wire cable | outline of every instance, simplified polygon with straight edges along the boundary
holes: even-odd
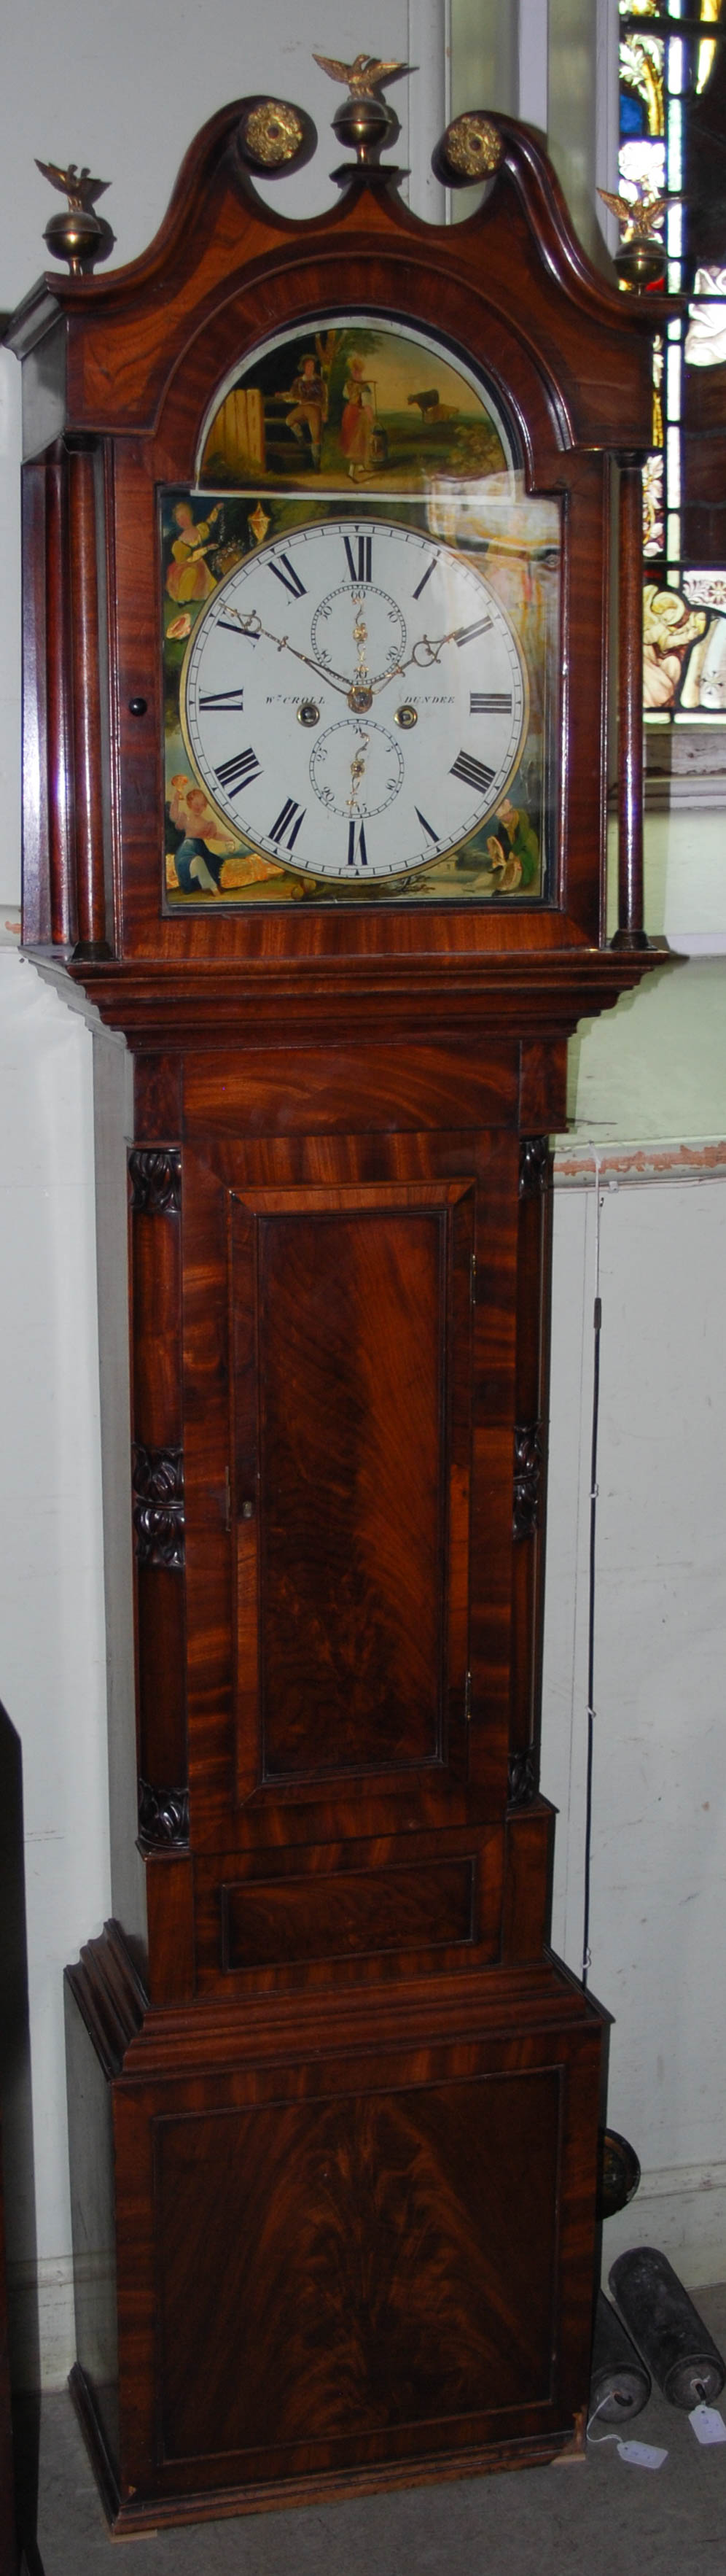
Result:
[[[598,1483],[597,1479],[600,1387],[600,1353],[602,1318],[602,1303],[600,1291],[600,1224],[602,1201],[600,1186],[600,1158],[595,1151],[595,1207],[596,1211],[593,1374],[592,1387],[588,1608],[587,1725],[587,1753],[583,1916],[583,1951],[582,1982],[586,1988],[591,1963],[590,1934],[595,1712],[594,1698],[595,1678],[595,1596]]]

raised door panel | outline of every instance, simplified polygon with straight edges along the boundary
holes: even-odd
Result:
[[[460,1761],[467,1692],[468,1525],[471,1443],[471,1295],[474,1189],[453,1181],[405,1190],[345,1188],[230,1194],[233,1444],[233,1523],[236,1569],[236,1725],[238,1798],[276,1784],[303,1789]]]

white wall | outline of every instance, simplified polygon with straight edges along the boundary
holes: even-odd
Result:
[[[666,1179],[607,1195],[602,1217],[604,1308],[596,1809],[592,1985],[616,2011],[611,2108],[647,2160],[656,2219],[685,2234],[681,2269],[726,2272],[720,2201],[703,2186],[723,2147],[722,2055],[706,2031],[704,1997],[722,2015],[723,1971],[716,1910],[726,1733],[720,1725],[719,1487],[721,1334],[716,1262],[723,1255],[724,1179],[700,1180],[694,1164],[687,1185]],[[27,2354],[31,2295],[39,2280],[44,2378],[60,2383],[73,2355],[61,2022],[61,1968],[100,1926],[109,1904],[90,1029],[11,949],[18,888],[18,547],[19,369],[0,351],[0,539],[4,576],[0,671],[0,938],[0,1156],[1,1260],[0,1697],[23,1748],[35,2179],[32,2194],[19,2080],[6,2107],[11,2260]],[[238,0],[208,0],[204,11],[68,1],[62,14],[39,0],[6,28],[1,116],[6,191],[0,251],[0,305],[12,306],[43,262],[41,231],[55,200],[34,169],[34,157],[84,161],[114,182],[105,202],[123,260],[141,250],[160,220],[183,149],[205,116],[232,94],[268,88],[298,98],[315,116],[322,139],[317,161],[286,189],[287,208],[311,212],[332,197],[326,174],[338,154],[327,129],[337,94],[310,62],[312,48],[352,57],[362,38],[351,0],[270,0],[243,37]],[[583,1550],[586,1524],[593,1197],[575,1181],[557,1191],[552,1463],[543,1783],[561,1802],[556,1893],[558,1938],[577,1966],[582,1842]],[[573,1051],[573,1109],[580,1137],[664,1140],[726,1136],[721,964],[707,958],[610,1013]],[[439,214],[427,156],[447,117],[442,0],[374,0],[364,41],[420,64],[416,82],[395,91],[417,210]],[[660,833],[655,927],[668,904],[682,932],[694,910],[710,944],[726,918],[717,865],[706,897],[692,860]]]
[[[62,2374],[67,2346],[69,2226],[61,1970],[108,1911],[108,1861],[104,1611],[100,1532],[100,1468],[91,1037],[83,1022],[7,947],[0,949],[0,1348],[2,1439],[0,1494],[0,1700],[22,1747],[28,1973],[32,2059],[34,2194],[29,2183],[25,2069],[19,2056],[4,2104],[8,2240],[12,2285],[22,2293],[22,2330],[32,2355],[32,2285],[36,2255],[41,2262],[46,2367]]]
[[[651,2241],[665,2246],[688,2282],[721,2278],[726,2268],[726,2059],[723,2046],[723,1891],[726,1868],[726,1773],[724,1711],[726,1652],[723,1501],[722,1284],[726,1269],[726,1148],[712,1165],[697,1148],[673,1161],[662,1144],[652,1151],[603,1148],[597,1193],[585,1149],[569,1150],[556,1194],[551,1449],[542,1782],[559,1807],[553,1940],[579,1974],[583,1955],[583,1866],[587,1724],[587,1616],[596,1204],[600,1199],[601,1380],[598,1476],[591,1988],[615,2016],[610,2062],[609,2119],[637,2145],[644,2182],[633,2208],[603,2231],[606,2268],[624,2243]]]

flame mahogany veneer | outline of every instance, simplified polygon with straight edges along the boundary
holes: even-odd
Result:
[[[355,176],[333,213],[296,225],[261,204],[235,150],[241,102],[214,117],[188,153],[165,225],[145,256],[117,274],[42,280],[16,316],[11,337],[25,365],[25,939],[45,970],[75,981],[135,1053],[135,1142],[129,1165],[133,1350],[133,1457],[142,1900],[122,1892],[115,1917],[66,1978],[78,2341],[73,2385],[110,2517],[117,2531],[553,2457],[580,2428],[588,2391],[605,2016],[548,1950],[552,1813],[537,1784],[550,1251],[547,1136],[565,1123],[565,1043],[579,1016],[607,1006],[650,965],[639,914],[637,458],[651,443],[647,322],[588,266],[536,141],[501,118],[502,168],[481,211],[448,231],[412,219],[383,171]],[[165,911],[161,893],[161,722],[155,486],[188,482],[210,396],[258,337],[348,309],[403,318],[488,368],[517,420],[530,488],[563,500],[558,858],[548,903]],[[622,453],[620,694],[626,745],[619,946],[602,946],[612,476]],[[130,1890],[128,1821],[113,1809],[115,1884]]]

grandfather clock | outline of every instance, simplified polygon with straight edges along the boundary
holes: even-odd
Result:
[[[61,229],[72,273],[42,279],[13,321],[26,379],[26,943],[85,993],[135,1057],[135,1140],[129,1158],[139,1819],[144,1918],[114,1919],[67,1973],[69,2089],[77,2257],[78,2359],[72,2382],[110,2517],[118,2530],[552,2457],[577,2436],[588,2387],[604,2016],[547,1947],[552,1812],[539,1791],[537,1751],[547,1398],[548,1134],[565,1123],[565,1042],[580,1016],[608,1006],[652,961],[640,915],[640,457],[650,442],[649,349],[642,319],[588,265],[538,142],[506,118],[461,117],[441,147],[449,174],[487,177],[480,210],[452,230],[415,221],[377,155],[393,124],[378,66],[359,57],[334,123],[348,161],[334,212],[294,224],[260,200],[254,169],[289,166],[310,147],[304,118],[280,101],[238,100],[202,129],[150,251],[117,274],[93,275],[92,183]],[[619,565],[620,931],[604,945],[605,755],[612,602]]]

